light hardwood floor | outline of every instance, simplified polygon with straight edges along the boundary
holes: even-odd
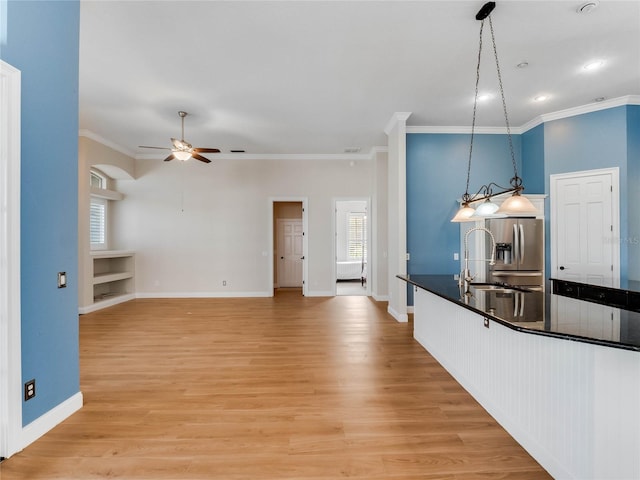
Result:
[[[84,316],[80,318],[81,384],[85,407],[28,448],[0,464],[1,480],[34,479],[334,479],[346,477],[371,480],[394,479],[538,479],[551,478],[412,337],[412,324],[399,324],[386,313],[386,305],[365,297],[305,298],[293,290],[264,299],[160,299],[136,300]]]

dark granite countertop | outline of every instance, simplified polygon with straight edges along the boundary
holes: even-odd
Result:
[[[631,311],[592,303],[554,294],[549,292],[533,291],[522,288],[507,289],[498,287],[493,290],[488,290],[486,285],[471,286],[469,293],[464,295],[453,275],[420,275],[413,274],[396,276],[408,283],[432,293],[510,328],[524,333],[549,336],[569,340],[629,350],[640,351],[640,312]],[[554,303],[560,306],[558,315],[552,315],[550,306]],[[597,310],[606,311],[606,315],[593,315]],[[604,319],[598,321],[599,316]]]

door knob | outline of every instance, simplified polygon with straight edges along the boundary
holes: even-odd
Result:
[[[281,258],[282,259],[284,259],[283,255]]]
[[[560,266],[559,269],[561,270],[565,270],[565,267],[564,266]]]

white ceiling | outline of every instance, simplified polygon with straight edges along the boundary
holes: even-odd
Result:
[[[359,147],[363,153],[387,143],[384,129],[395,112],[412,112],[408,126],[470,126],[480,23],[474,16],[485,1],[139,1],[81,0],[80,73],[80,126],[136,155],[157,153],[137,145],[169,146],[169,137],[180,137],[178,110],[188,111],[184,138],[197,147],[218,147],[224,152],[241,148],[252,154],[339,154],[349,147]],[[640,94],[640,1],[600,0],[598,8],[586,15],[575,11],[585,1],[498,1],[492,17],[511,126],[521,126],[542,114],[593,103],[596,97],[612,98]],[[485,34],[480,90],[499,95],[478,107],[477,125],[505,127],[487,23]],[[606,62],[599,71],[585,72],[583,65],[596,57]],[[551,96],[547,102],[535,103],[532,98],[541,93]],[[515,67],[521,61],[529,62],[526,69]]]

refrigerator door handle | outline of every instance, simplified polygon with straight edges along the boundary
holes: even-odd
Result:
[[[525,241],[525,237],[524,228],[522,224],[519,224],[519,228],[520,236],[519,243],[520,263],[524,263],[524,254],[525,248],[524,248],[526,244]]]
[[[513,234],[514,256],[516,263],[518,262],[520,255],[520,248],[518,230],[518,225],[514,223],[513,228]]]
[[[522,292],[518,292],[520,295],[520,310],[519,315],[520,317],[524,317],[525,303],[525,294]]]
[[[521,292],[515,292],[514,295],[514,311],[513,315],[514,319],[518,316],[519,306],[519,300],[520,298],[519,293]]]

